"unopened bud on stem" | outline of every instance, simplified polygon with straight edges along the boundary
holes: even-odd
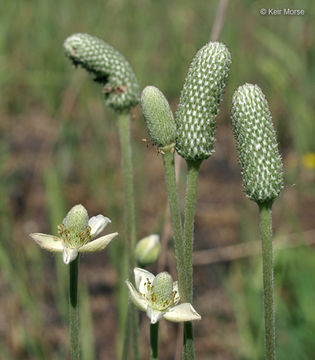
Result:
[[[159,240],[159,236],[155,234],[152,234],[142,239],[137,243],[135,253],[136,259],[138,263],[142,266],[144,266],[149,265],[154,263],[158,260],[160,253],[161,249],[161,245]]]
[[[168,102],[162,92],[157,88],[153,86],[147,86],[143,91],[141,97],[141,102],[142,110],[150,136],[151,136],[153,143],[160,147],[164,147],[171,144],[175,142],[176,133],[176,129],[175,122],[173,115]]]

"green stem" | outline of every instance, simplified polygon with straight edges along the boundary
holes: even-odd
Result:
[[[274,311],[273,288],[273,261],[272,238],[272,201],[271,202],[259,204],[260,227],[262,243],[263,271],[264,299],[264,311],[265,333],[265,358],[268,360],[275,360],[275,324]]]
[[[150,360],[158,360],[158,336],[159,322],[158,322],[154,324],[151,323],[150,326]]]
[[[186,278],[187,298],[183,300],[192,303],[193,299],[193,251],[194,229],[194,221],[198,178],[201,161],[187,161],[188,170],[185,206],[184,240],[184,251],[186,271]],[[184,360],[191,360],[195,358],[192,322],[184,322]]]
[[[192,303],[193,295],[193,268],[192,263],[193,251],[194,229],[194,221],[198,178],[201,161],[187,161],[188,168],[187,181],[186,195],[185,204],[185,212],[184,235],[184,248],[186,271],[187,297],[188,298],[183,300]]]
[[[126,251],[128,255],[128,266],[129,280],[134,284],[134,279],[133,270],[135,266],[135,246],[136,242],[135,205],[134,192],[133,175],[132,154],[130,136],[130,113],[119,113],[119,129],[121,153],[121,163],[123,176],[125,211],[125,225],[127,242],[126,243]],[[133,304],[130,301],[128,304],[130,316],[130,326],[125,326],[125,336],[129,337],[130,327],[132,331],[133,356],[134,360],[139,359],[138,332],[138,317]],[[128,352],[124,348],[123,350],[123,354]],[[129,342],[124,341],[124,345]]]
[[[163,158],[169,202],[172,225],[175,243],[175,250],[176,262],[178,277],[179,294],[181,299],[186,302],[187,296],[185,280],[186,282],[186,271],[184,259],[183,235],[181,218],[177,192],[176,181],[175,165],[174,156],[174,150],[172,145],[169,149],[164,149],[164,153]]]
[[[186,360],[190,360],[195,359],[194,343],[193,336],[193,328],[191,320],[190,322],[184,322],[184,342],[183,359]]]
[[[79,254],[76,259],[69,264],[69,298],[70,320],[69,318],[70,324],[69,323],[70,333],[70,342],[71,356],[71,360],[80,360],[79,330],[79,322],[78,299],[78,274]]]

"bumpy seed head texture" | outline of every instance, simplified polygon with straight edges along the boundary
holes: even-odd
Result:
[[[102,40],[87,34],[74,34],[66,39],[64,43],[64,49],[65,53],[71,60],[75,66],[80,65],[95,76],[95,81],[102,83],[104,87],[105,100],[107,105],[117,111],[123,111],[127,110],[131,107],[137,105],[139,101],[139,88],[136,77],[130,65],[124,57],[114,48]]]
[[[176,129],[174,117],[167,100],[159,89],[153,86],[147,86],[143,91],[141,97],[141,102],[142,110],[146,123],[148,130],[153,142],[160,147],[164,147],[171,144],[175,142],[176,133]]]
[[[231,62],[231,57],[227,48],[224,44],[217,42],[210,42],[198,51],[192,62],[187,75],[181,95],[180,101],[176,115],[177,136],[176,139],[176,149],[181,156],[187,160],[202,160],[208,158],[214,152],[215,130],[215,119],[218,112],[219,105],[222,100],[224,87],[225,87]]]
[[[166,272],[162,272],[157,275],[153,281],[152,286],[152,292],[154,296],[150,299],[154,300],[151,306],[159,310],[163,310],[163,309],[168,307],[172,300],[173,290],[173,280],[171,276],[171,275]]]
[[[272,201],[278,196],[283,186],[283,171],[281,158],[279,154],[276,138],[271,116],[266,98],[261,90],[257,85],[245,84],[236,90],[233,97],[232,114],[232,121],[234,133],[236,139],[239,157],[242,173],[243,183],[247,196],[252,200],[258,203],[262,203]]]

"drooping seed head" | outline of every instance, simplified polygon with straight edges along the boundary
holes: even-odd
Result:
[[[255,202],[260,203],[271,201],[277,197],[283,187],[283,168],[281,158],[279,154],[275,132],[267,101],[262,91],[257,85],[245,84],[236,90],[233,97],[232,114],[232,123],[237,145],[242,174],[244,188],[248,197]]]
[[[176,133],[176,129],[175,122],[173,115],[168,102],[161,91],[157,88],[153,86],[147,86],[142,92],[141,98],[141,102],[142,110],[146,123],[148,130],[153,142],[160,147],[164,147],[171,144],[175,142]]]
[[[231,57],[227,48],[224,44],[217,42],[210,42],[198,51],[191,64],[185,81],[176,115],[177,136],[176,139],[176,149],[181,156],[187,160],[202,160],[208,158],[214,152],[215,130],[215,119],[219,110],[219,105],[222,101],[223,93],[228,77],[231,61]]]
[[[64,50],[66,55],[70,58],[74,65],[80,65],[95,76],[95,81],[99,82],[104,85],[105,103],[116,111],[124,111],[138,104],[139,100],[139,88],[136,77],[130,65],[120,52],[99,38],[86,34],[77,33],[67,38],[64,43]]]
[[[69,247],[76,247],[84,245],[89,239],[90,235],[90,228],[88,227],[88,223],[89,219],[87,211],[83,205],[79,204],[72,207],[59,227],[59,231],[60,235],[65,242]]]

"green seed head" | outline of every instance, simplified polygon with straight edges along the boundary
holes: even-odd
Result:
[[[88,227],[88,223],[89,219],[87,211],[84,206],[80,204],[73,206],[66,216],[62,223],[59,227],[59,231],[60,235],[69,247],[78,247],[84,245],[89,239],[90,232],[90,228]]]
[[[158,260],[160,253],[161,249],[161,245],[159,240],[159,236],[155,234],[146,237],[142,239],[137,243],[135,251],[135,254],[137,262],[142,266],[146,266],[154,263]]]
[[[176,132],[176,128],[174,119],[173,114],[167,101],[163,94],[158,88],[151,86],[147,86],[143,91],[141,97],[141,102],[142,110],[146,123],[148,130],[153,142],[160,147],[163,147],[171,144],[175,142]]]
[[[177,136],[176,139],[176,149],[181,156],[187,160],[202,160],[208,158],[214,152],[215,130],[215,119],[219,109],[219,105],[222,100],[223,91],[227,81],[231,61],[231,57],[227,48],[224,44],[217,42],[210,42],[198,51],[192,62],[187,75],[181,95],[180,101],[176,115]]]
[[[74,34],[66,39],[64,43],[64,50],[66,55],[70,58],[74,65],[80,65],[95,76],[95,81],[102,83],[104,87],[105,100],[107,105],[117,111],[123,111],[127,110],[131,107],[137,105],[139,101],[139,88],[136,77],[130,65],[124,57],[114,48],[102,40],[87,34]]]
[[[174,299],[173,284],[173,280],[170,274],[166,272],[162,272],[157,275],[154,279],[152,284],[151,297],[150,302],[151,302],[150,306],[154,309],[160,310],[161,311],[167,308],[174,303]]]
[[[276,137],[267,101],[262,91],[257,85],[247,84],[239,87],[235,92],[233,97],[232,114],[232,121],[234,133],[236,139],[239,157],[242,173],[243,183],[247,196],[252,200],[258,203],[266,202],[274,200],[279,194],[283,186],[283,171],[281,158],[279,154]]]

